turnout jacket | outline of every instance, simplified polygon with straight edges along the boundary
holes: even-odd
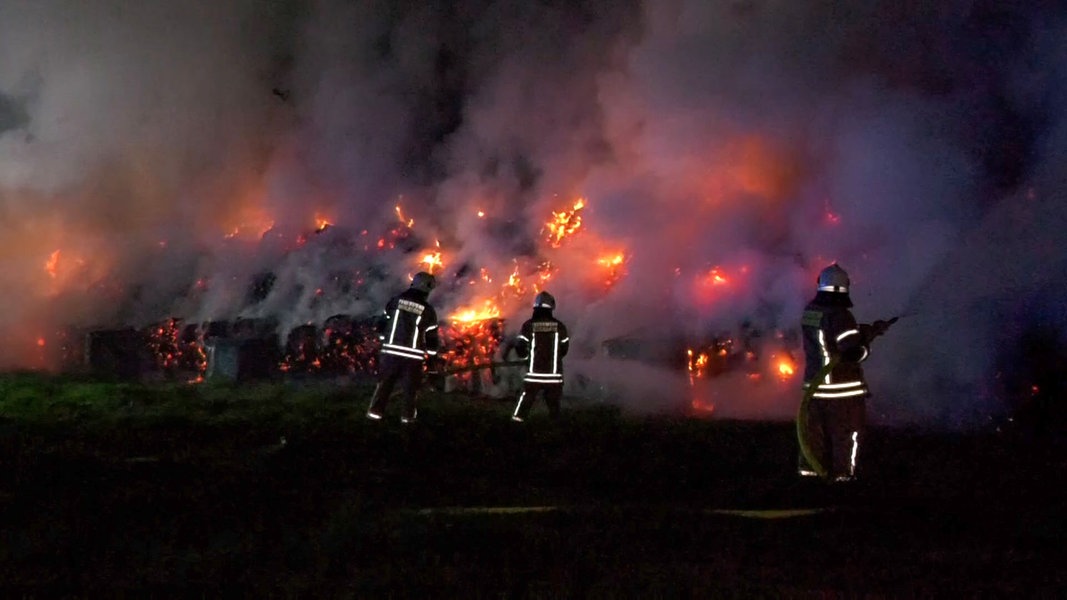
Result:
[[[552,311],[546,308],[534,308],[533,317],[523,323],[515,348],[519,357],[527,360],[527,371],[524,376],[524,381],[532,383],[563,383],[562,359],[567,353],[569,346],[569,337],[566,326],[552,315]]]
[[[858,325],[849,308],[851,303],[846,296],[837,298],[821,291],[806,307],[802,319],[802,328],[805,359],[804,389],[808,390],[811,386],[819,385],[811,397],[818,398],[835,398],[862,397],[867,395],[868,389],[861,364],[869,355],[869,336],[865,327]],[[836,365],[818,381],[815,381],[822,370],[834,358],[838,359]]]
[[[427,301],[427,293],[410,288],[389,301],[384,309],[385,315],[380,327],[381,354],[395,355],[402,358],[422,361],[428,356],[436,355],[440,345],[438,331],[438,322],[435,310]]]

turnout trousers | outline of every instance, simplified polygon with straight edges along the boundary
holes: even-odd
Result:
[[[801,409],[798,415],[798,436],[801,447],[800,458],[800,474],[816,474],[823,471],[828,480],[846,480],[854,478],[857,473],[857,463],[861,444],[864,438],[864,428],[866,417],[866,396],[858,396],[847,398],[811,398]]]
[[[559,417],[563,386],[562,382],[556,383],[525,382],[512,417],[513,420],[525,420],[529,414],[532,407],[539,394],[543,394],[550,416],[555,419]]]
[[[414,420],[417,415],[416,395],[423,378],[423,360],[405,358],[388,354],[381,354],[379,364],[379,382],[376,387],[368,409],[368,416],[375,415],[377,419],[383,416],[394,388],[400,382],[403,406],[402,418],[409,421]]]

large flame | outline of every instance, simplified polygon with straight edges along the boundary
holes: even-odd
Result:
[[[575,234],[582,227],[582,218],[581,213],[587,204],[584,198],[578,198],[569,209],[552,212],[552,217],[545,225],[547,232],[547,240],[554,249],[560,247],[564,239]]]
[[[502,315],[499,307],[492,299],[486,299],[478,306],[460,308],[449,317],[454,321],[461,323],[470,323],[498,318]]]

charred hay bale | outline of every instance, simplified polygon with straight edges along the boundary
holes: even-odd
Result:
[[[86,355],[90,372],[96,376],[126,380],[137,380],[143,375],[150,363],[147,341],[143,333],[132,328],[110,330],[95,330],[86,335]]]
[[[313,324],[305,324],[292,329],[287,336],[285,345],[284,354],[280,366],[281,371],[287,373],[313,373],[318,371],[321,365],[321,352],[318,328]]]
[[[277,333],[277,321],[272,318],[243,318],[235,321],[225,337],[213,336],[205,339],[206,361],[205,377],[212,380],[233,381],[239,382],[274,378],[280,373],[279,364],[282,357],[282,352]]]

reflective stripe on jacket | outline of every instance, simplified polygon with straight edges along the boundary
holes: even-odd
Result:
[[[524,323],[518,336],[516,349],[520,357],[527,359],[527,371],[524,376],[524,381],[535,383],[563,383],[562,360],[569,348],[569,336],[566,326],[560,321],[554,318],[550,310],[538,308],[534,310],[534,316]]]
[[[427,294],[418,290],[409,289],[390,300],[385,309],[385,315],[379,337],[381,341],[381,353],[422,361],[428,355],[435,355],[439,348],[438,323],[435,310],[426,300]]]
[[[802,318],[803,341],[805,356],[804,390],[818,384],[812,398],[843,398],[867,395],[868,390],[861,364],[869,355],[869,346],[850,310],[844,306],[825,305],[813,300],[806,308]],[[839,362],[817,382],[813,381],[835,356]]]

